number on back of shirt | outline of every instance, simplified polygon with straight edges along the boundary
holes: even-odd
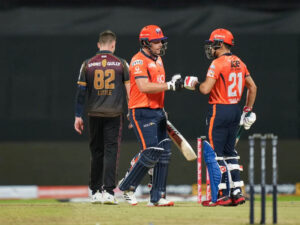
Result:
[[[237,97],[237,95],[238,93],[240,97],[241,96],[243,79],[242,72],[236,73],[237,72],[233,72],[229,74],[229,82],[231,83],[228,87],[228,97]]]
[[[98,90],[105,89],[114,89],[115,87],[115,82],[114,84],[115,78],[115,70],[111,69],[104,70],[100,69],[96,69],[94,73],[94,88]]]

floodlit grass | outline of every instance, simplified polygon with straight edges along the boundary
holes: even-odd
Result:
[[[169,225],[173,224],[184,225],[193,225],[197,224],[206,225],[241,225],[249,223],[249,202],[239,207],[203,207],[194,202],[176,202],[174,207],[146,207],[146,203],[143,202],[136,206],[130,206],[125,203],[121,203],[115,206],[109,205],[93,205],[89,203],[75,203],[59,202],[55,200],[0,200],[0,225],[96,225]],[[278,200],[278,224],[291,225],[300,225],[300,196],[280,196]],[[266,221],[267,225],[272,223],[272,217],[271,198],[267,198]],[[256,196],[255,209],[255,221],[258,225],[260,218],[260,207],[259,196]]]

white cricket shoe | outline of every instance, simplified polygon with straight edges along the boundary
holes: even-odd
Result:
[[[130,204],[133,205],[137,205],[138,203],[136,199],[135,195],[133,191],[124,191],[123,194],[124,199]]]
[[[115,199],[114,195],[111,194],[105,191],[103,191],[103,204],[116,205],[118,204],[117,200]]]
[[[103,197],[101,192],[99,192],[99,190],[94,194],[92,195],[91,199],[91,203],[96,204],[101,204],[103,200]]]
[[[157,207],[168,206],[174,206],[174,202],[168,200],[164,198],[161,198],[157,203],[153,203],[149,201],[147,205],[149,207],[155,207],[159,206]]]

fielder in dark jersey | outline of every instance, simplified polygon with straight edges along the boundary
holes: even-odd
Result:
[[[92,192],[92,203],[117,204],[113,190],[116,186],[116,175],[118,163],[119,147],[121,139],[124,105],[126,99],[126,91],[128,95],[130,87],[128,69],[128,65],[126,61],[114,55],[116,41],[116,37],[114,33],[110,31],[105,31],[100,34],[98,45],[99,51],[95,56],[83,62],[78,80],[78,89],[76,97],[75,111],[75,119],[74,128],[80,135],[83,130],[83,122],[82,117],[86,95],[87,95],[87,108],[89,127],[89,134],[90,138],[89,143],[91,155],[90,188]]]

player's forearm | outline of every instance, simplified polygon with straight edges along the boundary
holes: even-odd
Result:
[[[246,105],[247,107],[251,107],[252,108],[255,102],[257,92],[257,88],[256,85],[252,85],[254,86],[249,87],[247,93]]]
[[[130,82],[128,81],[129,82],[125,82],[126,96],[127,104],[129,102],[130,90]]]
[[[206,80],[199,85],[199,91],[203,94],[205,95],[210,93],[216,82],[216,79],[211,78],[207,77]]]
[[[82,117],[83,112],[84,108],[85,98],[86,91],[86,87],[84,86],[78,85],[78,87],[75,99],[75,117]]]
[[[148,93],[150,94],[162,92],[168,90],[168,88],[167,83],[156,83],[148,82],[146,83],[148,84],[139,86],[139,90],[144,93]]]
[[[202,94],[206,95],[210,93],[211,89],[212,88],[208,87],[204,82],[199,85],[199,90]]]

